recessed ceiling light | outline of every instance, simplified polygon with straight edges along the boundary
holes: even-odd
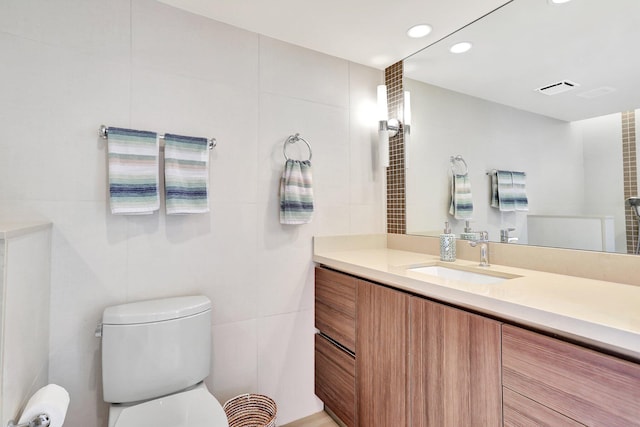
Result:
[[[451,53],[462,53],[466,52],[472,48],[472,44],[469,42],[460,42],[450,47],[450,49],[449,49]]]
[[[549,4],[553,4],[551,5],[557,4],[561,4],[570,2],[572,0],[548,0]]]
[[[431,26],[427,24],[420,24],[418,25],[413,26],[407,31],[407,35],[412,38],[419,38],[424,37],[429,34],[432,30]]]

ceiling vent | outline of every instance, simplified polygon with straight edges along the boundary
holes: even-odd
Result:
[[[569,80],[563,80],[558,82],[546,85],[535,90],[546,95],[554,95],[572,90],[573,89],[580,86],[580,85],[576,83]]]

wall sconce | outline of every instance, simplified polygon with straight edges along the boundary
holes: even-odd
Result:
[[[405,136],[409,134],[410,134],[411,120],[411,109],[410,92],[408,91],[404,91],[404,123],[403,127],[404,127]]]
[[[379,125],[378,129],[379,135],[379,148],[380,162],[383,167],[389,167],[389,138],[388,117],[387,94],[387,90],[386,85],[377,85],[377,117]]]
[[[389,167],[389,138],[396,136],[402,128],[406,136],[410,130],[411,117],[409,92],[404,92],[404,118],[405,122],[404,127],[399,120],[394,118],[390,119],[388,117],[387,90],[386,85],[377,85],[377,116],[379,125],[378,129],[379,133],[379,144],[381,164],[385,167]]]
[[[405,90],[404,95],[404,134],[404,140],[405,162],[405,168],[408,169],[409,167],[410,156],[409,153],[412,149],[411,144],[411,109],[410,92]]]

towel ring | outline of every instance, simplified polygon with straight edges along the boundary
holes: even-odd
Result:
[[[286,160],[290,160],[286,154],[286,150],[287,144],[293,144],[297,142],[302,141],[307,145],[309,153],[309,157],[306,161],[310,161],[312,157],[312,150],[310,145],[308,141],[307,141],[303,138],[299,136],[299,132],[294,135],[290,135],[286,140],[283,146],[283,154]]]
[[[461,155],[455,155],[457,156],[452,156],[450,157],[451,169],[454,174],[461,175],[466,175],[468,172],[468,167],[465,161]],[[461,166],[460,163],[464,166],[464,171],[460,173],[457,173],[456,168],[457,167]]]

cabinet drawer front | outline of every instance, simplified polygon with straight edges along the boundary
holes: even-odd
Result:
[[[640,365],[606,355],[552,338],[515,327],[504,325],[503,330],[503,385],[543,405],[586,425],[621,426],[640,426]]]
[[[315,296],[316,300],[338,311],[351,318],[355,318],[355,307],[357,283],[355,278],[339,273],[320,268],[315,268]]]
[[[315,307],[315,325],[321,332],[351,351],[355,354],[355,318],[347,316],[343,313],[332,308],[316,300]]]
[[[355,426],[356,403],[355,398],[355,358],[337,347],[319,334],[315,335],[315,393],[334,414],[346,425],[350,427]]]
[[[504,419],[504,427],[539,427],[543,426],[554,427],[581,427],[583,425],[544,406],[506,388],[503,389]]]
[[[355,315],[356,279],[349,276],[316,267],[315,296],[315,326],[324,334],[339,343],[346,348],[355,353]]]

